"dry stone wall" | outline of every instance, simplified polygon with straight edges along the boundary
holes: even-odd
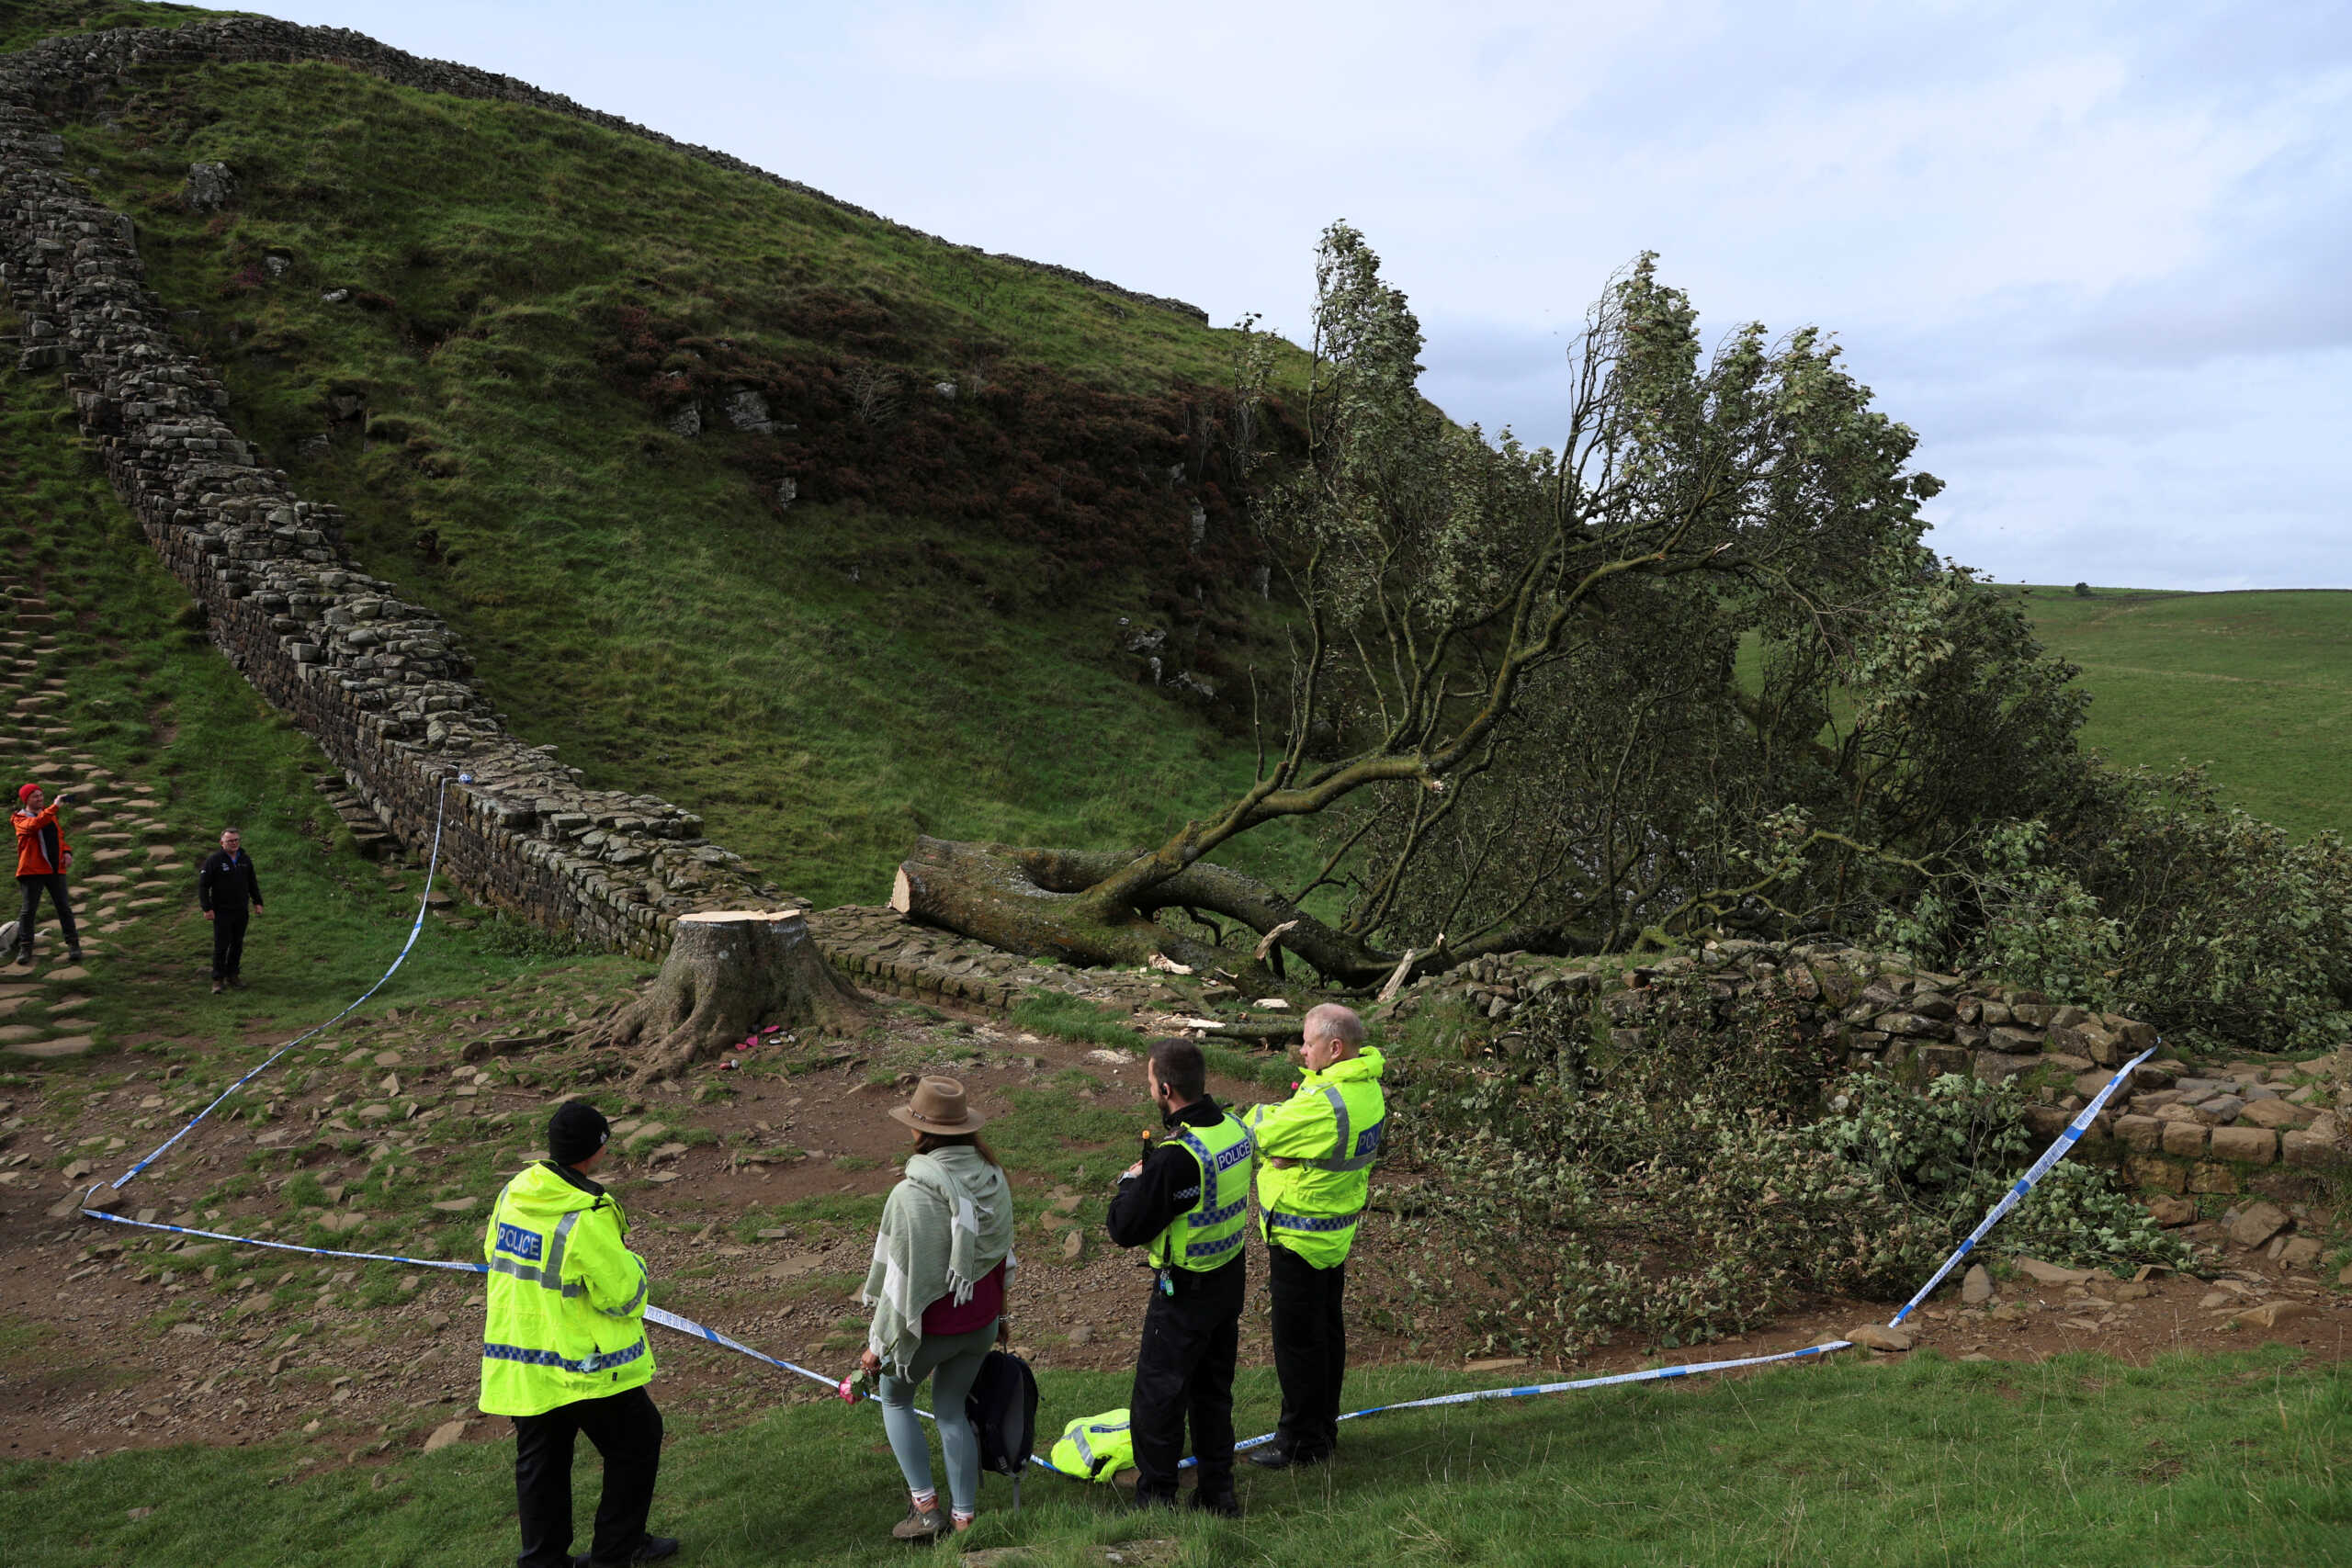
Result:
[[[472,667],[447,626],[345,558],[336,509],[296,497],[282,471],[262,468],[223,418],[228,396],[212,372],[173,342],[164,308],[145,288],[130,220],[91,201],[56,167],[62,149],[36,106],[65,81],[55,45],[0,60],[0,283],[21,319],[21,365],[62,368],[84,431],[99,444],[111,481],[164,560],[207,611],[211,635],[256,690],[303,725],[390,832],[413,847],[429,840],[443,784],[448,788],[443,864],[476,899],[597,945],[650,956],[662,949],[677,915],[718,907],[774,908],[784,897],[704,835],[695,815],[655,798],[583,788],[579,772],[514,737],[469,678]],[[97,61],[118,56],[130,39],[181,34],[105,34],[85,41]]]
[[[1951,1072],[1992,1082],[2024,1078],[2034,1099],[2026,1119],[2043,1138],[2055,1137],[2123,1062],[2160,1041],[2153,1026],[2123,1016],[2095,1012],[1989,978],[1936,974],[1854,946],[1724,942],[1647,965],[1621,968],[1622,961],[1544,958],[1524,953],[1491,956],[1409,987],[1374,1017],[1396,1021],[1446,1007],[1467,1021],[1460,1034],[1464,1050],[1509,1060],[1534,1046],[1518,1015],[1539,998],[1560,996],[1590,1022],[1596,1042],[1622,1054],[1642,1050],[1656,999],[1673,984],[1704,985],[1720,1000],[1759,995],[1778,999],[1854,1067],[1875,1062],[1919,1081]],[[2352,1166],[2352,1044],[2307,1060],[2198,1064],[2161,1050],[2105,1108],[2080,1145],[2083,1156],[2122,1165],[2136,1182],[2172,1191],[2237,1192],[2249,1172],[2275,1165],[2324,1170]]]
[[[1069,267],[956,243],[900,223],[723,152],[682,141],[514,78],[456,63],[416,57],[348,29],[305,27],[268,18],[232,17],[175,28],[115,29],[53,38],[10,58],[11,74],[34,103],[55,106],[85,104],[98,88],[138,67],[206,62],[328,63],[363,72],[397,85],[469,98],[516,103],[580,119],[674,150],[699,162],[761,180],[922,240],[1060,278],[1105,296],[1207,322],[1206,311],[1182,300],[1131,290]],[[215,165],[207,188],[234,175]]]

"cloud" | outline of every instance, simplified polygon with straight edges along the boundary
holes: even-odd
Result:
[[[1999,575],[2173,585],[2352,583],[2333,456],[2352,411],[2352,11],[2338,3],[2164,5],[2086,0],[1763,6],[1707,3],[1407,5],[1401,0],[1208,0],[1157,12],[1069,0],[864,6],[413,0],[392,13],[352,0],[296,0],[286,14],[369,30],[401,47],[509,72],[967,243],[1052,260],[1298,334],[1308,321],[1315,236],[1340,216],[1363,229],[1429,326],[1430,393],[1453,414],[1541,440],[1561,422],[1566,337],[1612,269],[1653,248],[1717,333],[1745,320],[1832,329],[1883,407],[1921,432],[1921,461],[1951,483],[1939,505],[1939,540]]]

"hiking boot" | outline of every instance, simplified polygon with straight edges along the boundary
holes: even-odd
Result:
[[[84,956],[80,947],[68,947],[66,953],[67,963],[74,964],[81,964],[84,961]]]
[[[227,983],[230,987],[239,990],[246,989],[246,985],[239,976],[232,976],[228,977]]]
[[[18,966],[29,966],[33,962],[32,949],[29,945],[17,948],[13,963]]]
[[[1148,1491],[1139,1484],[1129,1497],[1130,1511],[1139,1512],[1156,1508],[1175,1508],[1179,1500],[1173,1492]]]
[[[226,987],[225,981],[219,979],[214,979],[211,983],[211,993],[215,995],[222,994]]]
[[[927,1509],[917,1509],[910,1506],[909,1516],[892,1527],[891,1533],[895,1540],[910,1541],[933,1540],[948,1531],[950,1527],[945,1512],[935,1504]]]

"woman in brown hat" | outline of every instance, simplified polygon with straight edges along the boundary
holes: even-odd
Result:
[[[1008,1180],[979,1133],[984,1121],[969,1105],[960,1082],[929,1076],[920,1081],[909,1103],[888,1112],[912,1131],[914,1146],[902,1179],[888,1194],[862,1298],[875,1308],[863,1369],[879,1373],[886,1431],[909,1488],[911,1511],[891,1532],[901,1540],[921,1540],[968,1527],[976,1511],[979,1475],[978,1440],[966,1414],[966,1401],[990,1345],[1002,1335],[1004,1292],[1014,1269],[1012,1201]],[[929,1440],[913,1408],[917,1390],[927,1376],[933,1382],[933,1402],[946,1464],[952,1515],[943,1515],[933,1483]]]

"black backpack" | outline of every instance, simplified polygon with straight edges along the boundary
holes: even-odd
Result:
[[[1019,1487],[1034,1452],[1038,1391],[1032,1371],[1024,1360],[1000,1348],[988,1353],[967,1397],[967,1412],[978,1438],[981,1467],[1013,1480],[1015,1510],[1019,1506]]]

